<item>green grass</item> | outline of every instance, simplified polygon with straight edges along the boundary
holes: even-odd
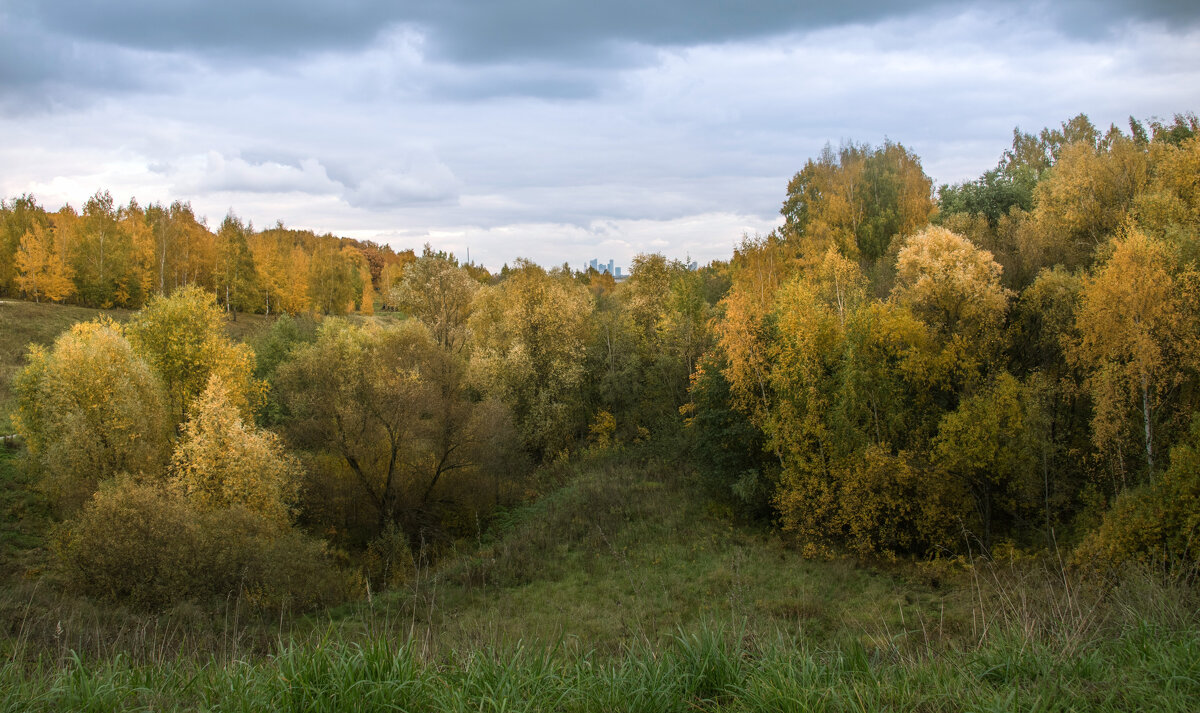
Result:
[[[939,607],[946,598],[924,587],[847,562],[808,562],[768,532],[737,528],[709,510],[686,475],[662,477],[673,470],[663,463],[632,464],[617,457],[590,463],[571,476],[568,485],[501,519],[485,541],[464,543],[465,552],[432,575],[422,574],[404,591],[388,594],[339,614],[337,621],[351,627],[370,621],[390,621],[395,632],[420,630],[432,641],[461,648],[510,645],[518,641],[554,643],[568,639],[587,649],[615,650],[635,640],[657,643],[678,632],[709,623],[749,622],[754,636],[783,632],[819,641],[853,638],[868,630],[901,629],[904,620],[940,619],[943,631],[969,629],[969,620],[945,616]]]
[[[253,660],[180,660],[136,667],[123,660],[90,661],[76,656],[62,666],[0,664],[0,711],[141,711],[164,710],[248,711],[637,711],[660,713],[706,710],[751,711],[1126,711],[1131,710],[1190,711],[1200,695],[1200,649],[1195,638],[1144,626],[1132,628],[1076,657],[1002,636],[978,650],[954,657],[914,658],[855,645],[818,647],[802,639],[777,638],[763,642],[746,641],[735,631],[713,627],[675,636],[658,647],[632,646],[613,654],[524,645],[456,651],[432,660],[414,642],[375,638],[353,644],[325,638],[284,646],[274,656]]]

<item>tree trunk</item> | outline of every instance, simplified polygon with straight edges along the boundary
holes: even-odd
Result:
[[[1149,399],[1149,382],[1148,375],[1142,373],[1142,392],[1145,445],[1146,460],[1151,477],[1153,477],[1154,465],[1153,457],[1152,436],[1150,404]]]

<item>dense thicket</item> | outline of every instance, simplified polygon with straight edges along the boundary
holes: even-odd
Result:
[[[1158,484],[1168,466],[1167,452],[1184,436],[1199,404],[1200,216],[1200,141],[1193,115],[1174,120],[1100,132],[1083,115],[1036,136],[1018,131],[998,165],[976,181],[939,188],[937,202],[922,202],[929,185],[915,157],[896,145],[828,150],[793,178],[783,208],[785,227],[768,237],[745,241],[729,266],[732,286],[713,325],[718,345],[693,384],[698,413],[690,420],[706,450],[740,455],[712,477],[753,509],[772,508],[781,526],[811,550],[922,555],[1008,541],[1035,547],[1088,530],[1111,500],[1131,488],[1150,488],[1136,499],[1128,495],[1092,539],[1089,552],[1127,551],[1135,508],[1144,519],[1183,517],[1196,507],[1181,500],[1154,512],[1166,488],[1186,488],[1187,475],[1172,475],[1170,486]],[[764,453],[748,452],[743,418],[756,429]],[[1175,543],[1174,556],[1194,561],[1199,553]]]

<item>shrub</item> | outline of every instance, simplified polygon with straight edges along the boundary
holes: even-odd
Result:
[[[371,587],[377,591],[395,588],[406,582],[414,570],[415,563],[408,539],[404,531],[393,523],[386,527],[382,533],[368,544],[364,561],[364,572]]]
[[[290,530],[280,531],[279,525],[241,507],[199,511],[183,497],[123,476],[102,487],[77,517],[61,525],[53,540],[56,573],[69,589],[97,599],[125,603],[137,608],[160,609],[185,600],[206,600],[244,596],[257,607],[302,609],[329,603],[349,593],[348,578],[333,568],[323,545]]]

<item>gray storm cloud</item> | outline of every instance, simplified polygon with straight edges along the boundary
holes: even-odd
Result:
[[[983,3],[618,1],[605,3],[523,0],[464,2],[149,0],[0,0],[0,166],[0,194],[34,193],[52,207],[108,189],[121,201],[185,200],[215,220],[231,208],[257,225],[285,224],[411,246],[428,241],[498,265],[521,254],[552,265],[608,254],[624,262],[640,251],[658,249],[703,260],[726,257],[740,236],[773,228],[788,178],[827,143],[899,141],[922,157],[925,169],[938,182],[964,180],[994,165],[1016,125],[1032,131],[1086,111],[1099,125],[1196,109],[1200,103],[1200,3],[1006,0]]]
[[[524,63],[610,68],[643,65],[654,58],[647,48],[727,43],[853,24],[866,24],[932,11],[959,12],[967,5],[943,0],[844,2],[780,0],[750,0],[733,4],[716,0],[613,0],[604,3],[545,0],[422,0],[399,2],[388,0],[111,0],[9,0],[0,12],[0,82],[7,86],[56,81],[80,84],[137,85],[135,64],[122,65],[119,50],[194,55],[212,62],[304,56],[320,52],[356,52],[397,26],[410,26],[423,34],[430,59],[451,64],[478,65]],[[1200,17],[1200,3],[1151,0],[1136,2],[1121,0],[1038,2],[1031,0],[996,0],[982,5],[998,13],[1026,14],[1032,10],[1051,19],[1059,31],[1070,36],[1109,32],[1131,21],[1158,21],[1174,29],[1193,28]],[[580,94],[596,87],[596,81],[552,75],[507,82],[505,91],[540,96]],[[468,98],[490,94],[478,87],[449,84],[442,92]]]

